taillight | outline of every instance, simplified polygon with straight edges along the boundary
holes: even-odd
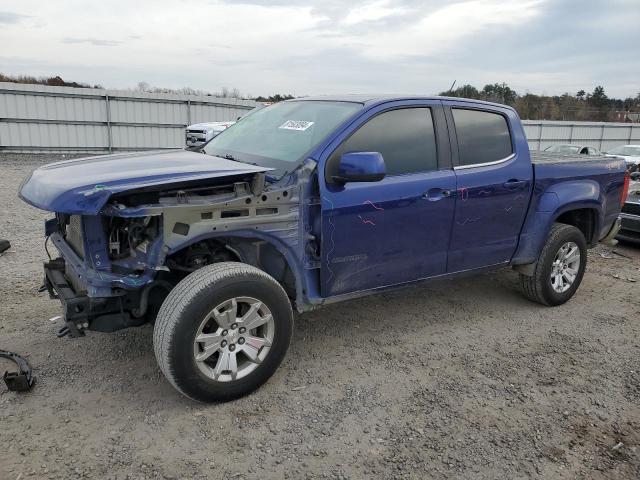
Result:
[[[628,192],[629,188],[630,180],[630,172],[628,169],[625,173],[624,182],[620,202],[620,207],[624,206]]]

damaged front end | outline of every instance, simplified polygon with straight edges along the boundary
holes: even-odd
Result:
[[[148,304],[147,300],[152,288],[159,288],[168,291],[170,286],[156,279],[157,265],[161,265],[161,218],[143,217],[120,222],[118,218],[99,215],[57,214],[55,218],[46,222],[46,234],[61,256],[44,264],[45,286],[52,298],[57,298],[62,302],[65,324],[58,335],[81,336],[86,329],[108,332],[145,323]]]
[[[317,253],[313,235],[301,225],[311,223],[301,221],[311,207],[300,200],[302,191],[309,188],[316,163],[310,162],[277,182],[266,181],[264,172],[243,173],[220,178],[176,183],[119,191],[108,196],[97,214],[59,213],[46,223],[46,236],[60,253],[59,257],[45,263],[45,286],[52,298],[57,298],[62,302],[65,324],[58,335],[82,336],[86,330],[109,332],[153,322],[162,302],[171,289],[185,276],[203,266],[224,261],[239,261],[258,266],[278,280],[294,300],[303,296],[299,267],[309,255]],[[313,261],[307,261],[307,268],[315,268]],[[100,188],[102,197],[109,187]]]

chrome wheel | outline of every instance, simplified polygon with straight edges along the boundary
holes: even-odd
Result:
[[[560,248],[556,254],[552,266],[550,279],[553,290],[558,293],[564,293],[572,286],[577,276],[580,266],[581,255],[580,250],[577,244],[573,242],[566,242]]]
[[[208,377],[219,382],[227,382],[237,380],[253,372],[268,355],[274,338],[275,322],[269,309],[259,300],[249,297],[234,297],[218,305],[203,319],[196,334],[193,349],[195,362],[200,371]]]

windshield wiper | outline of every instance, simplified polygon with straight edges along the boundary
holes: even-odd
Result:
[[[251,165],[255,166],[259,166],[257,163],[245,161],[240,160],[234,157],[234,156],[230,154],[226,154],[222,156],[222,158],[233,161],[237,162]]]

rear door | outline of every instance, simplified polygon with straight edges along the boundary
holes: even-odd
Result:
[[[527,144],[521,129],[514,129],[512,125],[519,125],[517,117],[513,111],[479,104],[445,101],[446,113],[452,138],[454,164],[457,186],[457,198],[447,268],[448,273],[503,263],[510,260],[516,249],[520,232],[527,210],[532,184],[532,169]]]
[[[398,284],[445,273],[450,231],[454,213],[455,175],[451,167],[449,142],[443,110],[440,101],[417,101],[410,105],[402,102],[387,103],[377,107],[334,141],[324,154],[326,158],[321,161],[322,231],[322,255],[321,284],[322,296],[326,297]],[[333,184],[330,177],[336,172],[341,154],[348,151],[373,151],[381,153],[385,161],[387,176],[379,182]]]

